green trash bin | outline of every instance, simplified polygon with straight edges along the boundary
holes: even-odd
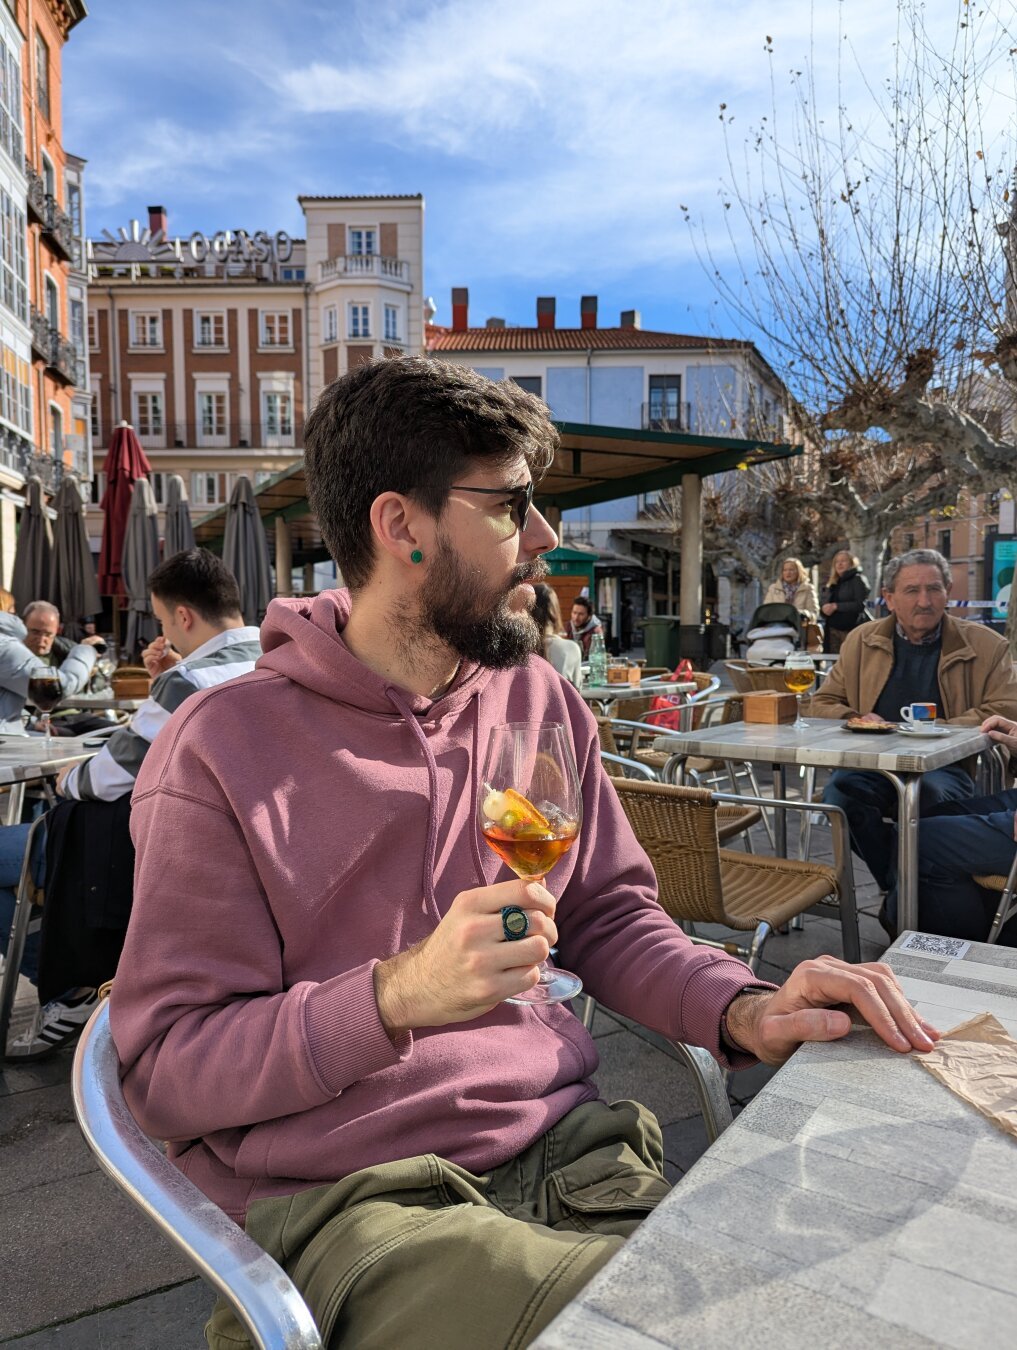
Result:
[[[639,621],[644,629],[645,639],[646,665],[657,667],[665,667],[670,670],[674,669],[681,657],[680,630],[680,620],[678,615],[657,615],[644,618]]]

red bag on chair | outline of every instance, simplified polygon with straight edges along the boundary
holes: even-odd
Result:
[[[651,720],[653,726],[677,731],[681,731],[681,720],[679,710],[684,701],[681,695],[657,695],[652,700],[650,712],[654,714]],[[669,678],[675,682],[691,681],[693,677],[693,667],[689,658],[683,658],[678,663],[673,673]]]
[[[693,681],[693,668],[691,660],[687,658],[683,658],[678,663],[670,678],[673,682]]]

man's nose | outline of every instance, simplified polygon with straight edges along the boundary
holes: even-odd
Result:
[[[535,554],[545,553],[557,547],[559,542],[557,533],[544,516],[535,506],[531,506],[527,519],[524,535],[525,545],[529,551]]]

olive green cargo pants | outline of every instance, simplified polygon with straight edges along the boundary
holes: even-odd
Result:
[[[527,1346],[607,1261],[670,1188],[664,1180],[662,1138],[655,1117],[633,1102],[590,1102],[577,1108],[515,1159],[480,1177],[431,1154],[357,1171],[340,1182],[253,1203],[246,1220],[248,1233],[286,1269],[312,1309],[325,1346],[364,1350],[513,1350]],[[237,1350],[250,1344],[231,1310],[220,1300],[205,1331],[211,1350]]]

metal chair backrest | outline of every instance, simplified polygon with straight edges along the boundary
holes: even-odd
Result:
[[[658,880],[658,899],[663,909],[675,920],[724,924],[725,920],[717,827],[717,806],[710,791],[613,777],[612,781],[635,835],[651,861]]]
[[[197,1269],[201,1276],[231,1302],[257,1350],[322,1350],[322,1343],[311,1314],[298,1291],[278,1264],[167,1159],[130,1114],[121,1089],[118,1057],[109,1028],[109,1003],[104,1001],[83,1030],[74,1058],[72,1089],[75,1112],[84,1137],[104,1170],[154,1224],[162,1230]]]

